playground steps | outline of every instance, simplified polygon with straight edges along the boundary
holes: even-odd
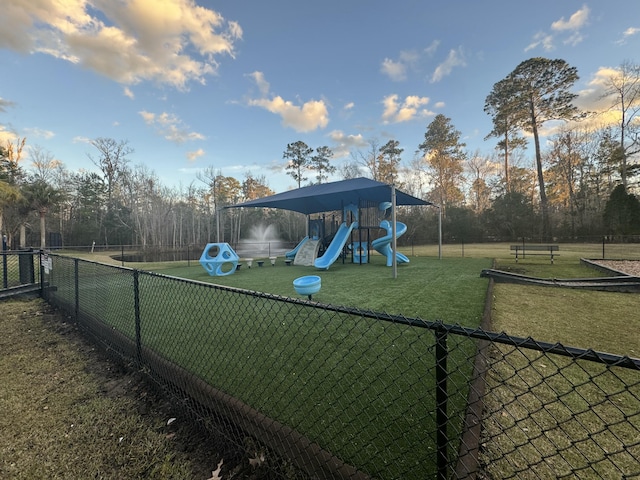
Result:
[[[293,264],[296,265],[309,266],[313,266],[315,260],[319,249],[319,239],[310,239],[300,248],[295,257]]]

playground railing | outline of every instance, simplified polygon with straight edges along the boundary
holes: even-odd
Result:
[[[266,457],[285,458],[301,472],[296,478],[390,479],[459,478],[632,478],[640,474],[640,360],[414,318],[357,310],[208,284],[51,254],[51,265],[43,275],[43,296],[48,302],[65,311],[99,344],[144,372],[214,434],[239,447],[251,442],[263,445]]]

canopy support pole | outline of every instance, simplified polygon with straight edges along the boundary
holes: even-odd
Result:
[[[397,231],[396,224],[396,191],[395,186],[393,183],[391,186],[392,214],[392,255],[393,277],[394,279],[397,278],[397,254],[396,256],[397,248],[397,240],[396,235]]]
[[[435,205],[438,209],[439,216],[438,217],[438,257],[441,261],[442,257],[442,209],[440,205]]]

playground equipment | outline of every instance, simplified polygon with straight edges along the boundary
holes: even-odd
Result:
[[[294,249],[285,254],[285,261],[289,261],[289,266],[292,261],[294,265],[312,266],[317,256],[320,244],[320,240],[316,237],[312,238],[305,236]]]
[[[322,240],[316,238],[315,234],[303,238],[294,249],[285,254],[287,264],[308,266],[312,265],[319,269],[327,270],[345,251],[346,245],[352,253],[352,262],[358,264],[369,263],[370,247],[386,257],[386,266],[393,266],[393,251],[391,247],[393,239],[393,231],[392,224],[388,219],[392,205],[391,202],[382,202],[377,205],[378,214],[370,212],[376,207],[371,205],[362,210],[354,204],[350,204],[343,208],[343,222],[338,226],[337,221],[333,228],[337,227],[337,230],[321,257],[317,257],[319,247]],[[387,234],[370,242],[368,229],[377,227],[360,226],[360,219],[366,226],[380,221],[379,225]],[[401,222],[396,222],[396,238],[402,236],[407,230],[407,226]],[[409,258],[403,254],[396,252],[395,257],[398,263],[410,263]],[[318,231],[324,231],[324,227],[317,223],[313,226]],[[353,230],[362,229],[363,233],[353,236]],[[316,222],[324,222],[324,218]]]
[[[296,292],[301,295],[307,295],[309,300],[312,300],[312,295],[316,293],[320,290],[321,286],[321,279],[319,276],[315,276],[305,276],[297,278],[293,281],[293,285]]]
[[[328,269],[335,261],[339,256],[350,237],[351,232],[354,228],[358,228],[358,206],[351,204],[343,208],[343,216],[346,220],[349,212],[351,212],[353,216],[353,220],[348,226],[346,221],[341,224],[333,239],[328,247],[325,251],[322,257],[317,258],[314,262],[314,266],[319,269]]]
[[[317,238],[308,240],[298,251],[295,256],[293,262],[294,265],[309,266],[313,266],[319,250],[320,244],[320,239]]]
[[[351,246],[353,250],[353,263],[368,263],[369,259],[368,258],[368,242],[354,242]]]
[[[305,236],[293,249],[285,253],[285,258],[291,260],[293,260],[300,249],[310,240],[310,236]]]
[[[322,257],[317,258],[314,263],[314,266],[319,269],[328,269],[330,265],[334,263],[342,251],[344,246],[349,239],[352,230],[357,227],[357,222],[353,222],[348,226],[345,221],[340,226],[331,243],[325,252]]]
[[[224,276],[232,274],[236,271],[239,261],[239,257],[228,243],[211,243],[206,245],[199,261],[202,266],[210,276]]]
[[[387,230],[387,234],[384,236],[374,240],[371,242],[371,246],[382,255],[386,256],[387,259],[386,266],[393,266],[393,252],[391,246],[393,228],[391,223],[387,220],[381,220],[380,227]],[[396,222],[396,239],[406,232],[407,228],[406,224],[400,222]],[[401,253],[396,252],[396,259],[398,263],[409,263],[410,259]]]

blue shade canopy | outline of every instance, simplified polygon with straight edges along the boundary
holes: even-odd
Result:
[[[390,185],[366,178],[361,177],[352,179],[304,187],[262,198],[226,207],[226,208],[257,207],[273,208],[289,210],[307,214],[340,210],[351,203],[362,207],[362,202],[371,202],[375,203],[390,202],[392,189]],[[407,194],[396,189],[396,205],[433,205],[431,203]]]

